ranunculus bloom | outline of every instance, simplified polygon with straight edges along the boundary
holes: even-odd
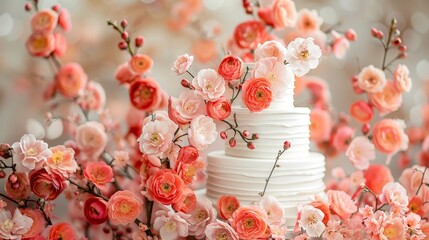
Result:
[[[179,239],[179,237],[186,237],[190,234],[188,232],[189,224],[186,220],[182,218],[180,214],[173,211],[170,211],[162,209],[157,211],[156,211],[154,215],[154,219],[153,228],[159,232],[161,239]]]
[[[385,114],[395,111],[401,106],[402,102],[402,92],[396,89],[393,82],[389,81],[384,87],[381,91],[375,93],[371,93],[368,95],[370,103],[382,113]]]
[[[31,134],[25,134],[21,137],[20,142],[16,142],[12,144],[11,148],[13,149],[13,153],[15,157],[16,170],[20,172],[27,172],[41,166],[52,154],[52,150],[48,149],[48,144],[41,140],[36,140],[35,136]]]
[[[292,0],[274,0],[273,3],[273,11],[274,27],[277,29],[284,29],[282,28],[293,26],[295,23],[297,15],[295,4]]]
[[[216,130],[216,124],[214,123],[212,118],[202,115],[196,117],[191,121],[190,126],[188,130],[188,139],[189,143],[197,149],[202,150],[206,148],[216,140],[218,134]]]
[[[42,10],[34,14],[32,18],[31,19],[31,26],[33,31],[36,32],[44,32],[49,33],[53,32],[53,31],[57,25],[58,19],[57,13],[52,10],[48,9],[44,10]]]
[[[84,214],[87,221],[91,224],[96,225],[101,224],[107,221],[108,217],[108,213],[107,204],[103,199],[96,197],[90,197],[85,201],[84,208]]]
[[[66,97],[70,97],[71,98],[76,97],[81,94],[82,94],[87,83],[87,76],[82,67],[77,63],[69,63],[60,68],[56,77],[56,87],[59,92]]]
[[[351,105],[350,108],[350,113],[353,118],[360,123],[367,123],[371,121],[373,117],[373,110],[370,104],[362,100],[359,100]]]
[[[90,121],[77,126],[75,138],[77,146],[83,152],[93,159],[97,159],[103,152],[106,146],[107,142],[107,135],[105,131],[104,127],[101,123],[94,121]]]
[[[134,80],[137,75],[131,71],[128,61],[118,66],[115,73],[115,78],[122,84],[126,83],[130,83]]]
[[[217,100],[213,101],[209,101],[206,105],[206,111],[208,116],[214,119],[221,120],[219,121],[226,119],[231,113],[231,104],[229,100],[223,96]]]
[[[72,26],[71,17],[70,19],[70,14],[66,8],[62,8],[60,14],[59,12],[58,21],[58,25],[66,32],[70,30],[71,30]]]
[[[41,198],[48,200],[53,200],[57,198],[64,190],[67,186],[62,175],[59,175],[54,172],[49,173],[43,168],[37,171],[34,170],[30,173],[29,178],[31,190],[35,195]]]
[[[159,106],[162,100],[162,94],[159,86],[157,82],[150,79],[138,78],[133,81],[130,87],[129,92],[130,99],[133,106],[141,110],[150,111],[156,110]]]
[[[259,21],[255,20],[251,20],[238,24],[240,25],[237,25],[234,31],[234,38],[238,46],[242,48],[249,49],[253,49],[257,47],[260,42],[262,42],[262,40],[265,34],[265,27],[263,23]]]
[[[284,209],[281,205],[280,203],[275,197],[267,195],[264,195],[259,202],[259,206],[266,212],[268,217],[267,222],[268,223],[270,227],[276,226],[278,227],[282,226],[285,222],[286,218],[285,217],[285,213]]]
[[[254,55],[254,60],[257,61],[263,58],[270,57],[275,57],[277,61],[282,63],[285,61],[286,49],[283,44],[278,41],[274,40],[269,40],[271,41],[266,41],[262,44],[260,44],[255,50]]]
[[[185,184],[191,184],[193,181],[197,173],[204,168],[204,164],[200,161],[196,161],[191,163],[186,163],[181,161],[177,161],[175,164],[174,171],[181,177]]]
[[[218,68],[218,73],[226,80],[230,80],[239,79],[243,73],[244,69],[244,65],[242,60],[238,57],[230,55],[224,57],[220,64]]]
[[[345,151],[350,143],[353,137],[354,137],[355,129],[349,126],[345,125],[341,126],[339,126],[336,130],[334,135],[332,138],[332,144],[337,150],[341,151]]]
[[[172,204],[172,208],[176,211],[178,212],[189,213],[195,207],[197,200],[197,198],[193,190],[188,187],[185,187],[183,191],[183,194],[180,200],[175,203]]]
[[[406,150],[408,146],[408,138],[404,131],[405,127],[405,123],[401,120],[395,119],[382,119],[375,124],[372,132],[373,142],[377,150],[387,154],[393,154],[400,150]]]
[[[49,232],[48,240],[55,240],[59,239],[64,240],[74,240],[78,239],[76,233],[73,228],[69,223],[63,222],[61,223],[59,223],[52,226]]]
[[[30,218],[33,220],[31,227],[22,237],[25,238],[31,238],[35,237],[39,235],[45,230],[46,226],[46,221],[43,216],[42,212],[39,210],[24,208],[25,209],[20,209],[21,214]]]
[[[34,32],[28,39],[26,43],[26,47],[28,51],[31,56],[42,57],[46,57],[50,55],[55,49],[55,38],[53,34],[52,33],[40,32]]]
[[[18,208],[16,208],[12,217],[10,212],[6,210],[4,210],[0,211],[0,238],[5,239],[21,239],[21,238],[25,233],[29,231],[33,223],[33,222],[32,218],[22,215]]]
[[[141,136],[137,140],[139,143],[140,151],[145,154],[157,156],[161,156],[171,147],[173,138],[174,138],[174,134],[177,128],[177,125],[169,119],[159,120],[151,121],[144,125]]]
[[[323,19],[322,18],[318,16],[318,12],[315,10],[311,10],[304,8],[305,9],[301,9],[298,13],[296,24],[296,28],[301,31],[306,32],[314,32],[320,29],[321,24],[323,23]]]
[[[376,156],[375,153],[375,148],[374,146],[368,138],[363,136],[359,136],[353,139],[353,140],[346,151],[346,155],[353,165],[354,166],[358,169],[363,170],[367,169],[369,166],[369,162],[370,160],[374,160]]]
[[[179,98],[170,97],[168,104],[168,114],[171,120],[173,120],[177,125],[182,125],[190,123],[192,119],[200,115],[205,115],[205,106],[204,99],[193,91],[189,90],[184,90],[179,96]]]
[[[305,39],[298,37],[293,41],[288,44],[286,55],[286,59],[295,75],[300,77],[308,73],[310,69],[314,69],[318,66],[319,62],[319,58],[321,57],[322,53],[320,47],[314,44],[314,39],[310,37]]]
[[[96,162],[92,162],[88,164],[85,168],[84,172],[83,172],[86,179],[93,183],[99,188],[103,191],[106,187],[106,184],[110,183],[115,181],[112,167],[108,165],[103,161],[98,161]]]
[[[193,62],[194,58],[194,57],[187,54],[185,54],[180,56],[179,56],[175,61],[173,66],[171,70],[172,70],[178,75],[180,75],[188,71]]]
[[[357,211],[357,207],[349,195],[342,191],[330,190],[327,193],[328,198],[330,205],[331,210],[334,214],[338,215],[341,219],[345,220],[349,218],[353,213]]]
[[[393,179],[390,169],[383,165],[377,164],[372,164],[365,172],[364,177],[366,181],[365,183],[368,188],[377,195],[382,193],[382,189],[387,183],[394,181],[393,180]]]
[[[141,165],[139,170],[140,176],[142,180],[142,184],[146,184],[146,180],[157,171],[161,168],[161,161],[158,157],[150,155],[143,154],[142,158],[141,159]]]
[[[148,195],[156,201],[161,203],[167,205],[174,203],[180,200],[183,194],[184,186],[185,186],[183,180],[175,173],[170,169],[162,169],[155,172],[147,181],[147,189]]]
[[[100,83],[92,81],[90,81],[84,90],[84,92],[82,96],[78,99],[78,103],[81,107],[83,109],[89,111],[98,111],[98,112],[102,111],[105,105],[106,101],[106,96],[105,91],[103,87]]]
[[[325,110],[317,108],[316,108],[311,111],[310,116],[311,125],[310,126],[310,139],[313,141],[317,142],[321,142],[327,140],[329,137],[332,125],[332,120],[329,112]]]
[[[380,232],[380,236],[379,234],[380,239],[399,240],[406,239],[406,233],[404,223],[401,217],[392,217],[384,221],[379,230]]]
[[[260,237],[264,235],[266,230],[268,226],[267,221],[268,217],[264,210],[256,206],[244,206],[238,208],[233,214],[232,218],[230,220],[230,225],[234,228],[238,235],[242,239],[255,239]]]
[[[50,150],[52,151],[52,155],[47,159],[46,164],[46,170],[49,172],[53,171],[54,172],[61,175],[65,178],[68,178],[70,174],[76,172],[76,171],[78,167],[77,163],[74,157],[75,153],[75,151],[71,148],[66,147],[63,145],[57,145],[59,146],[51,147]]]
[[[271,84],[269,80],[265,78],[253,78],[245,81],[242,87],[242,101],[251,112],[259,112],[269,107],[273,99],[273,92],[271,88]]]
[[[409,76],[409,71],[407,66],[399,63],[394,72],[393,80],[396,88],[400,91],[410,92],[412,85],[412,81],[410,77]]]
[[[139,216],[142,210],[143,204],[142,199],[136,196],[133,192],[126,190],[121,190],[123,191],[118,191],[113,194],[110,198],[107,204],[108,214],[110,223],[116,225],[120,224],[122,225],[126,225],[130,223],[133,223],[135,219]]]
[[[228,224],[224,222],[220,221],[216,221],[206,226],[205,233],[208,240],[215,240],[225,238],[223,239],[234,240],[239,240],[239,237],[233,228]]]
[[[236,210],[240,207],[240,205],[239,201],[236,196],[230,195],[223,195],[225,196],[221,196],[217,201],[217,208],[219,212],[219,217],[226,220],[230,219],[235,211]]]
[[[67,44],[66,39],[62,33],[55,32],[54,34],[55,42],[55,48],[54,52],[55,56],[62,57],[65,53],[67,48]]]
[[[189,235],[195,236],[198,239],[203,239],[205,236],[205,230],[207,225],[216,221],[216,211],[209,199],[203,198],[197,202],[194,208],[187,214],[181,214],[185,220],[189,223]]]
[[[12,198],[18,200],[27,198],[30,194],[30,185],[27,173],[21,172],[14,173],[16,174],[17,180],[13,185],[9,182],[8,182],[4,184],[7,195]]]
[[[322,211],[321,210],[310,205],[305,205],[300,211],[299,226],[303,228],[310,237],[320,237],[324,230],[325,230],[325,226],[323,222],[322,221],[324,217],[324,215]]]
[[[153,64],[153,62],[152,58],[146,55],[138,54],[137,54],[133,56],[132,57],[129,63],[130,68],[134,73],[139,75],[142,74],[143,74],[149,71]]]
[[[390,205],[392,207],[391,210],[393,213],[394,208],[398,208],[403,210],[404,212],[408,210],[407,207],[409,202],[406,190],[400,183],[396,182],[389,182],[383,187],[381,195],[379,196],[381,203],[385,203]],[[398,214],[399,212],[394,211]]]
[[[380,92],[384,88],[387,83],[386,77],[383,71],[382,70],[377,68],[372,65],[370,65],[362,69],[358,76],[358,85],[361,89],[370,93]]]
[[[195,88],[195,92],[201,96],[202,96],[204,100],[209,101],[217,100],[222,96],[225,91],[225,81],[222,76],[218,74],[215,70],[211,69],[203,69],[198,72],[197,76],[193,79],[192,84]]]

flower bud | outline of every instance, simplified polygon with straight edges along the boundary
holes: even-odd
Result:
[[[236,145],[236,140],[233,136],[231,139],[230,137],[229,143],[230,147],[235,147]]]
[[[16,175],[17,174],[12,173],[9,177],[8,180],[10,184],[13,184],[17,182],[18,178]]]
[[[406,52],[402,52],[399,54],[399,58],[403,59],[406,58],[407,58],[408,54]]]
[[[126,41],[128,39],[129,35],[127,31],[124,31],[121,35],[122,39]]]
[[[362,125],[361,130],[362,134],[367,135],[369,133],[370,129],[370,124],[368,123],[366,123]]]
[[[392,44],[395,46],[400,46],[402,42],[401,39],[402,38],[397,37],[392,40]]]
[[[2,179],[6,177],[6,172],[5,171],[1,169],[0,172],[0,179]]]
[[[16,181],[18,182],[16,182],[12,184],[11,183],[12,189],[18,189],[20,186],[20,182]]]
[[[365,93],[365,91],[359,87],[358,83],[357,82],[353,82],[352,84],[353,90],[356,94],[361,94]]]
[[[289,141],[285,141],[283,145],[283,149],[286,150],[290,148],[291,147],[291,143]]]
[[[255,149],[255,145],[251,142],[248,142],[247,145],[248,148],[252,150]]]
[[[190,83],[188,80],[184,79],[181,80],[181,85],[186,88],[189,88],[191,84]]]
[[[252,140],[256,140],[259,139],[259,135],[257,133],[253,133],[255,134],[252,134]]]
[[[7,159],[11,157],[12,155],[10,149],[10,145],[6,143],[4,144],[0,144],[0,157],[5,158],[3,159]]]
[[[32,10],[32,5],[30,3],[26,3],[25,6],[25,10],[28,11],[28,12]]]
[[[118,43],[118,48],[121,50],[126,50],[127,48],[127,43],[123,41],[122,41]]]
[[[247,138],[250,134],[248,130],[244,130],[243,132],[243,136]]]
[[[103,228],[103,232],[107,234],[108,233],[110,233],[110,228],[106,226]]]
[[[375,28],[372,28],[371,31],[372,36],[376,38],[382,39],[384,35],[383,32],[382,32]]]
[[[225,131],[221,131],[220,134],[221,139],[225,140],[227,137],[227,135]]]
[[[345,38],[350,41],[355,41],[357,40],[357,36],[356,32],[352,29],[347,29],[345,33]]]
[[[405,45],[400,45],[399,47],[399,51],[404,52],[408,51],[407,50],[407,46]]]
[[[230,89],[234,89],[234,86],[232,82],[230,81],[228,82],[228,86]]]
[[[127,20],[123,19],[125,20],[122,20],[120,24],[121,24],[122,28],[126,28],[128,25],[128,24]]]
[[[136,47],[140,47],[142,46],[144,42],[144,38],[141,36],[139,36],[135,38],[135,45]]]
[[[54,4],[56,5],[52,6],[52,10],[56,12],[58,12],[62,9],[61,8],[59,4]]]

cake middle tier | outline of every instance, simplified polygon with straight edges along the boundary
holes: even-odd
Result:
[[[236,137],[237,143],[235,147],[231,147],[226,142],[225,152],[227,156],[254,158],[276,158],[278,150],[282,150],[284,141],[288,140],[291,144],[291,148],[286,151],[281,157],[283,159],[294,157],[303,157],[308,155],[310,143],[310,134],[309,130],[310,120],[310,109],[306,108],[278,109],[266,109],[260,112],[251,112],[246,108],[238,107],[234,106],[233,110],[240,130],[248,130],[250,134],[256,133],[259,135],[259,139],[252,141],[256,149],[250,150],[245,142],[240,138]]]

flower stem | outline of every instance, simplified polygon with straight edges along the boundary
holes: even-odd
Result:
[[[190,72],[188,71],[190,70],[185,71],[193,78],[195,78],[193,74]]]
[[[83,191],[84,192],[89,193],[93,195],[101,198],[106,201],[110,200],[109,199],[100,194],[96,193],[93,189],[89,188],[89,190],[81,186],[70,179],[67,179],[71,184],[76,186],[78,189]]]
[[[7,199],[8,200],[18,205],[19,204],[18,201],[17,201],[2,193],[0,193],[0,196]]]
[[[280,166],[277,164],[281,155],[287,150],[285,149],[282,150],[279,150],[276,158],[270,173],[268,177],[265,181],[266,181],[265,184],[263,191],[260,193],[258,194],[262,197],[264,196],[268,185],[273,173],[275,168]]]
[[[112,26],[114,30],[116,30],[122,37],[122,35],[124,31],[123,29],[121,30],[113,21],[109,20],[107,20],[107,24],[110,26]],[[131,56],[131,57],[135,55],[135,54],[132,48],[131,49],[131,44],[130,37],[128,37],[125,41],[127,45],[127,50]]]
[[[427,168],[426,166],[423,172],[420,184],[415,194],[415,195],[419,195],[418,194],[421,188],[424,183],[424,178]]]
[[[396,20],[394,19],[392,19],[389,29],[389,33],[387,41],[385,44],[383,42],[384,52],[384,53],[382,65],[382,69],[383,71],[389,66],[384,64],[386,64],[386,62],[387,54],[389,49],[392,36],[395,31],[396,27]]]

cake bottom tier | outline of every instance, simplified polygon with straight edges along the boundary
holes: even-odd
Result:
[[[248,205],[260,199],[259,193],[263,191],[267,179],[275,162],[275,159],[262,159],[240,158],[226,155],[224,151],[216,151],[208,154],[207,163],[207,178],[206,195],[214,204],[221,195],[235,195],[239,200],[242,205]],[[276,197],[285,210],[286,216],[286,223],[288,227],[292,227],[295,223],[297,212],[297,205],[301,203],[308,203],[315,194],[323,193],[325,186],[323,179],[325,170],[325,159],[322,154],[309,152],[309,154],[301,158],[297,157],[278,160],[279,167],[275,168],[269,183],[265,194]]]

